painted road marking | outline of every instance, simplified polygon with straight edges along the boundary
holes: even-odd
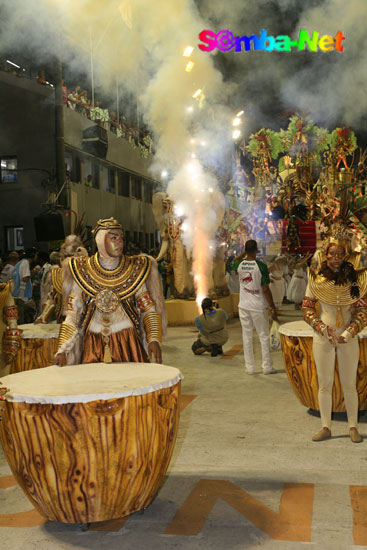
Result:
[[[204,480],[199,481],[177,513],[170,525],[166,530],[164,534],[194,536],[200,533],[216,501],[220,498],[237,510],[252,523],[273,539],[287,541],[293,541],[310,542],[314,494],[314,484],[302,483],[285,483],[280,501],[279,513],[275,513],[248,493],[229,481],[223,480]]]
[[[226,480],[212,480],[202,479],[197,483],[176,514],[164,534],[180,536],[195,536],[199,534],[208,518],[214,505],[219,498],[223,500],[238,511],[258,528],[275,540],[311,542],[311,531],[314,495],[314,484],[302,483],[285,483],[280,500],[279,513],[274,512],[248,493],[231,482]],[[367,546],[367,486],[350,486],[350,498],[353,511],[353,538],[355,546]],[[0,514],[0,527],[24,528],[44,525],[48,520],[34,509],[25,512]],[[117,532],[123,527],[130,516],[124,518],[91,524],[89,529],[93,531]],[[6,489],[18,484],[12,475],[0,477],[0,489]]]
[[[181,394],[180,401],[180,412],[182,412],[197,396],[198,395],[185,394]]]
[[[235,345],[229,350],[225,352],[226,353],[219,358],[223,359],[231,359],[243,350],[243,345]]]
[[[363,546],[367,546],[367,486],[350,486],[350,491],[351,503],[353,511],[353,537],[355,545]]]

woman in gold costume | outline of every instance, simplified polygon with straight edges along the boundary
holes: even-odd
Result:
[[[319,390],[318,395],[322,427],[321,431],[313,436],[313,441],[321,441],[331,438],[332,388],[334,379],[335,361],[337,356],[340,377],[348,419],[350,439],[355,443],[361,442],[362,438],[357,429],[358,415],[358,398],[356,386],[356,379],[359,356],[359,343],[357,335],[367,324],[367,273],[366,269],[354,269],[352,254],[348,257],[350,241],[345,231],[339,228],[325,243],[320,267],[314,270],[310,267],[309,280],[302,306],[305,321],[314,329],[313,352],[318,376]]]

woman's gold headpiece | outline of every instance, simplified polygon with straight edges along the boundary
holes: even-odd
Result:
[[[322,256],[320,259],[321,262],[326,259],[326,252],[330,245],[342,246],[345,250],[346,256],[350,256],[352,252],[352,232],[345,227],[338,224],[332,228],[328,238],[324,242],[321,251]]]

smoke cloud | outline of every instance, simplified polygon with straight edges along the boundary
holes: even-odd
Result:
[[[367,109],[365,57],[366,45],[365,26],[366,0],[280,0],[232,0],[226,3],[210,0],[156,0],[152,3],[145,0],[40,0],[3,0],[0,10],[2,21],[0,48],[4,53],[14,50],[30,52],[40,63],[56,56],[63,61],[66,72],[79,75],[82,69],[89,77],[92,62],[96,86],[114,97],[117,81],[127,95],[138,96],[143,118],[154,134],[156,153],[152,170],[156,178],[164,168],[169,174],[167,192],[184,213],[187,229],[183,237],[189,249],[198,259],[196,234],[200,233],[200,246],[211,250],[216,225],[220,220],[222,201],[211,201],[209,195],[218,191],[215,173],[229,173],[232,150],[231,119],[238,110],[244,109],[245,130],[246,136],[263,125],[276,128],[282,123],[277,117],[285,110],[307,111],[316,123],[331,127],[342,124],[351,125],[357,130],[363,127]],[[264,28],[272,35],[285,34],[297,38],[300,29],[334,35],[340,30],[345,34],[344,52],[230,52],[213,55],[198,49],[198,33],[207,28],[216,31],[229,28],[235,35],[257,34]],[[188,44],[195,48],[190,58],[184,57],[182,52]],[[196,275],[207,268],[195,261]],[[195,64],[191,72],[184,71],[189,60]],[[192,96],[199,88],[201,92],[196,99]]]
[[[180,203],[187,226],[183,237],[188,248],[193,254],[194,273],[197,280],[204,281],[207,262],[214,251],[213,241],[223,207],[222,200],[215,201],[203,208],[208,193],[216,192],[217,183],[213,174],[230,155],[233,145],[229,131],[231,114],[226,108],[227,96],[234,86],[224,83],[220,71],[215,68],[212,57],[196,48],[198,33],[205,27],[192,0],[157,0],[151,3],[144,0],[127,1],[101,0],[39,0],[36,12],[33,3],[22,0],[14,12],[11,3],[6,4],[7,30],[0,39],[0,48],[30,48],[40,61],[51,55],[61,58],[68,71],[77,71],[80,66],[88,67],[92,64],[96,83],[108,93],[116,89],[116,79],[123,80],[124,90],[138,97],[144,120],[153,132],[156,154],[152,170],[157,177],[164,168],[170,175],[167,191],[175,203]],[[200,248],[208,251],[201,263],[195,238],[200,232]],[[195,49],[189,58],[182,56],[187,45]],[[188,60],[195,64],[191,72],[185,70]],[[195,98],[193,96],[196,90],[201,90]],[[200,291],[206,292],[205,284]]]
[[[364,0],[352,0],[346,4],[343,0],[311,0],[307,2],[296,0],[249,0],[245,2],[235,0],[227,4],[219,5],[208,0],[203,0],[200,4],[200,11],[212,24],[212,30],[229,29],[236,35],[257,34],[264,28],[272,35],[285,34],[296,40],[300,29],[304,29],[334,36],[340,29],[346,38],[343,52],[298,52],[294,50],[290,53],[266,52],[227,53],[217,55],[217,63],[225,76],[234,75],[238,77],[239,87],[233,103],[246,109],[248,125],[247,134],[257,130],[263,125],[277,129],[280,123],[278,117],[285,110],[301,111],[309,114],[316,123],[332,128],[340,124],[350,125],[356,130],[364,130],[366,121],[367,96],[364,92],[367,84],[366,58],[365,54],[367,43],[365,28],[367,5]]]

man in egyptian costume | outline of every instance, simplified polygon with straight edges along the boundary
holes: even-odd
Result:
[[[161,363],[162,318],[165,327],[165,306],[157,266],[153,258],[146,255],[128,256],[123,255],[123,235],[122,226],[113,218],[99,220],[93,231],[98,252],[90,257],[71,257],[63,275],[63,294],[67,298],[66,317],[60,328],[58,350],[56,354],[56,365],[104,362],[148,362],[152,355],[156,363]]]
[[[358,334],[367,324],[367,268],[357,269],[361,255],[350,251],[350,239],[346,229],[339,225],[333,231],[330,238],[324,244],[317,268],[310,268],[308,284],[302,306],[305,321],[314,329],[313,346],[313,353],[318,376],[319,390],[318,396],[322,427],[321,431],[314,435],[313,441],[322,441],[331,437],[332,392],[336,357],[338,361],[339,373],[348,419],[350,440],[355,443],[361,442],[362,438],[357,429],[358,415],[358,397],[356,385],[359,350]]]

